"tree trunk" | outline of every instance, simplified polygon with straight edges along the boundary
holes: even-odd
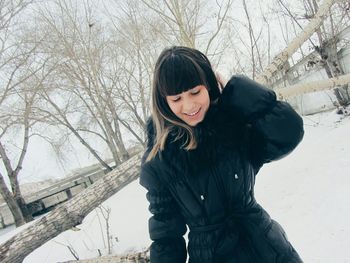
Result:
[[[69,229],[81,223],[85,216],[104,201],[134,180],[138,179],[142,153],[139,153],[122,164],[82,192],[44,216],[39,220],[1,245],[0,248],[0,261],[3,263],[18,263],[23,261],[26,256],[49,240],[55,237],[64,231]]]
[[[26,204],[24,199],[21,195],[16,197],[15,196],[16,203],[17,203],[19,207],[22,212],[22,214],[26,223],[31,221],[34,220],[34,219],[30,210],[29,208],[28,210],[27,204]]]
[[[27,206],[22,196],[18,180],[18,173],[20,169],[16,169],[13,173],[9,175],[9,177],[12,187],[12,191],[13,191],[12,195],[15,201],[20,209],[25,221],[25,222],[29,222],[33,220],[33,218],[31,212],[27,207]]]
[[[150,262],[149,253],[149,249],[146,250],[141,252],[127,254],[127,255],[106,256],[105,256],[92,259],[88,259],[75,261],[75,260],[64,262],[61,263],[111,263],[109,262],[118,263],[146,263]]]
[[[323,4],[320,7],[314,19],[312,19],[308,25],[304,29],[283,51],[278,55],[274,58],[273,62],[266,68],[262,74],[257,77],[256,81],[257,81],[263,84],[267,84],[275,72],[279,70],[279,68],[283,66],[290,56],[294,54],[297,49],[307,40],[308,40],[313,33],[322,25],[323,21],[326,17],[328,12],[331,7],[337,0],[324,0]]]
[[[20,207],[16,201],[12,194],[8,189],[5,183],[2,175],[0,173],[0,193],[4,200],[8,206],[14,218],[15,224],[16,226],[20,226],[26,223],[25,219],[23,215]]]
[[[314,81],[309,83],[303,84],[299,84],[279,89],[275,90],[280,100],[281,99],[282,99],[290,97],[307,93],[335,88],[336,86],[340,86],[349,84],[350,82],[350,74],[349,74],[337,77],[319,81]]]
[[[124,161],[128,160],[130,156],[124,144],[121,133],[119,123],[118,121],[115,121],[115,135],[116,139],[115,139],[122,161]]]

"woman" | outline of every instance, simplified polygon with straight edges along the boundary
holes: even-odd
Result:
[[[263,164],[281,158],[291,152],[303,138],[303,122],[299,115],[285,102],[277,101],[274,92],[243,76],[233,76],[225,86],[219,83],[206,56],[197,50],[184,47],[173,47],[163,51],[157,61],[154,74],[152,97],[152,117],[147,124],[148,140],[147,149],[142,160],[140,183],[148,190],[147,197],[150,203],[149,209],[153,215],[149,221],[150,238],[154,241],[151,246],[151,263],[177,263],[186,262],[187,254],[185,241],[183,237],[189,227],[188,255],[190,263],[298,263],[302,261],[288,240],[284,231],[255,200],[254,195],[255,176]]]

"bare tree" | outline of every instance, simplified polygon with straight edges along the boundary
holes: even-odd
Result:
[[[349,20],[344,9],[347,9],[340,2],[331,7],[327,15],[327,17],[315,31],[316,38],[314,37],[309,38],[308,40],[312,48],[317,55],[312,58],[309,58],[308,65],[312,67],[318,65],[324,68],[328,78],[338,77],[345,73],[340,62],[338,55],[338,50],[342,48],[343,42],[339,40],[345,36],[341,36],[342,30],[350,25]],[[282,0],[277,0],[280,6],[290,20],[290,24],[298,26],[302,31],[303,27],[300,21],[308,21],[314,18],[319,9],[318,4],[316,0],[305,0],[301,1],[301,11],[294,11]],[[340,105],[346,105],[350,100],[350,98],[347,84],[341,87],[337,87],[334,91],[336,97]]]
[[[112,245],[113,237],[110,232],[110,220],[111,208],[109,207],[104,207],[103,205],[99,205],[97,208],[97,215],[99,219],[99,214],[102,215],[103,218],[105,223],[105,229],[106,233],[105,234],[106,236],[108,255],[112,254]],[[103,233],[102,226],[101,227],[101,232],[103,240],[104,244],[105,242],[105,241]],[[105,247],[106,249],[106,246]]]
[[[233,0],[210,2],[202,2],[198,0],[191,1],[189,0],[182,0],[178,1],[174,0],[168,0],[161,2],[150,0],[141,0],[146,7],[160,17],[164,25],[163,32],[159,32],[163,38],[172,44],[176,43],[182,45],[194,48],[200,48],[207,55],[213,57],[219,57],[224,51],[226,43],[224,34],[226,30],[225,25],[226,18],[233,3]]]
[[[44,64],[40,64],[40,59],[35,58],[36,43],[31,43],[26,40],[25,36],[19,28],[20,24],[18,17],[33,1],[1,1],[0,4],[0,73],[2,85],[0,87],[0,158],[4,168],[4,172],[0,172],[0,193],[7,204],[14,218],[17,227],[32,219],[31,213],[27,210],[19,185],[19,175],[22,168],[24,159],[26,155],[31,135],[31,129],[35,123],[32,117],[32,108],[37,96],[37,89],[38,83],[35,76],[42,68]],[[10,187],[7,188],[6,179],[8,179]]]
[[[322,25],[323,21],[327,16],[332,5],[334,4],[335,0],[325,0],[320,7],[318,11],[314,16],[314,17],[306,27],[304,27],[302,32],[290,42],[288,46],[275,57],[271,64],[266,67],[264,71],[256,80],[262,83],[267,83],[273,74],[281,68],[286,62],[291,55],[293,55],[298,48],[309,39],[312,34]]]
[[[6,115],[1,117],[0,154],[1,160],[6,170],[6,175],[10,182],[12,193],[7,187],[4,179],[4,175],[0,172],[0,192],[8,206],[14,218],[16,226],[22,225],[26,222],[32,220],[31,216],[27,211],[26,206],[21,193],[19,185],[18,176],[22,167],[23,161],[27,151],[29,140],[29,130],[32,125],[29,118],[30,118],[31,109],[35,95],[28,96],[28,94],[24,94],[23,102],[17,101],[23,98],[16,97],[16,101],[19,105],[24,104],[24,109],[19,109],[19,112],[13,113],[13,116]],[[19,158],[15,161],[11,160],[11,156],[7,146],[8,140],[5,139],[8,132],[12,133],[17,128],[23,129],[23,135],[22,144],[17,146],[20,150]]]
[[[115,55],[112,44],[103,29],[104,24],[93,16],[94,5],[89,2],[84,2],[84,9],[82,13],[73,2],[68,0],[58,0],[53,2],[58,13],[48,8],[42,8],[39,15],[40,19],[39,27],[46,37],[41,47],[44,53],[50,58],[52,69],[51,77],[43,84],[43,100],[42,105],[47,105],[46,109],[41,106],[41,111],[51,122],[63,125],[77,138],[103,166],[111,171],[111,167],[103,160],[103,156],[98,152],[96,145],[106,145],[116,165],[129,158],[123,137],[121,126],[125,128],[138,139],[138,134],[133,132],[133,127],[128,126],[127,122],[123,121],[123,111],[119,108],[122,102],[114,95],[119,88],[123,64],[122,57]]]
[[[129,131],[135,133],[136,127],[139,135],[133,135],[139,143],[144,143],[145,138],[142,136],[146,121],[150,114],[150,93],[151,83],[155,61],[158,54],[161,40],[155,26],[161,24],[154,21],[152,26],[148,25],[149,19],[147,20],[140,8],[138,1],[129,1],[121,5],[116,5],[116,11],[108,12],[108,16],[113,26],[111,33],[114,45],[112,49],[114,53],[114,57],[122,57],[123,64],[119,66],[122,73],[120,78],[118,79],[119,83],[118,89],[114,89],[114,95],[121,103],[120,107],[128,114],[120,119],[125,127],[130,126]]]
[[[34,71],[27,70],[32,66],[27,63],[23,63],[21,66],[25,67],[21,73],[26,75],[21,75],[9,80],[6,86],[11,86],[12,92],[6,94],[7,96],[2,98],[2,102],[0,106],[0,127],[1,131],[0,138],[0,157],[6,172],[6,177],[9,178],[11,191],[7,188],[3,175],[0,171],[0,192],[14,217],[16,226],[21,225],[33,219],[27,208],[21,193],[18,177],[23,165],[23,162],[27,152],[30,138],[33,135],[31,130],[37,121],[33,117],[33,106],[37,99],[39,84],[34,76],[42,67],[42,65]],[[28,62],[28,57],[26,57],[25,62]],[[13,72],[19,68],[15,67]],[[18,152],[14,156],[13,152]],[[22,137],[22,140],[18,139]]]
[[[268,60],[268,54],[271,52],[269,39],[271,35],[270,29],[266,15],[264,16],[260,6],[261,17],[257,14],[251,15],[250,12],[252,6],[253,6],[252,2],[247,2],[246,0],[242,0],[242,7],[244,11],[245,17],[244,19],[229,16],[228,19],[231,29],[236,33],[231,35],[230,40],[232,44],[233,58],[243,64],[247,63],[249,64],[240,70],[233,68],[235,72],[243,71],[242,73],[249,75],[255,80],[257,74],[261,73],[265,64],[264,61]],[[265,35],[268,39],[266,45],[264,42]],[[260,24],[257,22],[259,21],[263,22]],[[266,49],[266,52],[262,51]]]

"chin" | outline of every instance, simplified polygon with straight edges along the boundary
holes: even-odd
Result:
[[[185,120],[183,119],[184,122],[188,125],[192,127],[194,127],[200,123],[204,120],[204,116],[202,115],[201,117],[196,120]]]
[[[190,122],[186,122],[189,126],[194,127],[203,121],[204,120],[200,120],[198,121]]]

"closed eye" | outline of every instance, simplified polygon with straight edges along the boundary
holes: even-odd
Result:
[[[198,90],[190,93],[193,95],[196,95],[200,93],[200,90]]]

